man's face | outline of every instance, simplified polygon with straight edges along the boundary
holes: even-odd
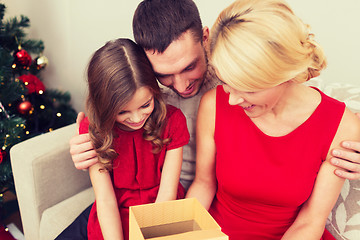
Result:
[[[201,87],[204,81],[205,74],[207,70],[207,62],[205,50],[201,42],[195,42],[191,32],[187,31],[177,40],[173,41],[163,53],[151,50],[147,50],[146,53],[153,67],[155,74],[160,82],[162,84],[170,88],[183,98],[190,98],[197,94]],[[203,45],[207,43],[208,35],[208,30],[207,27],[204,31]]]

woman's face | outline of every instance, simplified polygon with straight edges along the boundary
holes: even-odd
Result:
[[[286,82],[279,85],[271,88],[258,91],[254,92],[247,92],[239,91],[233,88],[226,84],[223,85],[224,91],[229,94],[229,105],[236,105],[243,108],[246,114],[251,118],[255,118],[263,115],[273,110],[276,105],[283,94],[287,86]]]
[[[137,89],[134,95],[124,108],[120,111],[116,117],[116,122],[120,123],[125,127],[124,129],[129,131],[136,130],[142,128],[154,109],[154,98],[152,92],[146,87],[141,87]]]

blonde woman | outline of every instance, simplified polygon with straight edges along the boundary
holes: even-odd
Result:
[[[360,141],[360,120],[346,108],[344,104],[323,94],[320,90],[303,85],[310,75],[318,74],[326,65],[326,60],[322,49],[314,40],[308,26],[295,15],[286,2],[279,0],[240,0],[233,3],[220,14],[210,33],[211,45],[211,62],[223,84],[203,96],[199,107],[197,127],[197,154],[196,177],[188,193],[188,197],[197,197],[210,212],[231,240],[298,239],[335,239],[324,228],[327,217],[336,201],[344,180],[332,174],[336,168],[329,163],[330,151],[335,148],[341,148],[340,143],[344,140]]]

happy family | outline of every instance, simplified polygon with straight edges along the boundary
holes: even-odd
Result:
[[[360,119],[342,103],[303,83],[320,74],[327,64],[325,54],[310,31],[310,27],[294,14],[290,6],[283,0],[236,0],[221,12],[211,29],[202,25],[197,7],[192,0],[144,0],[138,6],[133,17],[134,41],[124,38],[111,40],[93,53],[87,69],[88,96],[86,102],[86,114],[79,113],[77,121],[80,131],[70,141],[70,153],[77,169],[88,169],[96,199],[57,239],[129,239],[129,206],[192,197],[197,198],[217,222],[230,240],[321,239],[326,240],[335,239],[325,228],[326,220],[338,197],[345,179],[360,179]]]

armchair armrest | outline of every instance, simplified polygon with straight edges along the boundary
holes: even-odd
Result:
[[[24,232],[26,239],[40,239],[39,231],[41,218],[44,211],[73,196],[82,191],[92,186],[87,172],[80,171],[75,168],[69,152],[69,139],[73,136],[76,131],[76,123],[62,128],[24,141],[13,146],[10,151],[10,155],[15,185]],[[89,199],[90,203],[94,199]]]

